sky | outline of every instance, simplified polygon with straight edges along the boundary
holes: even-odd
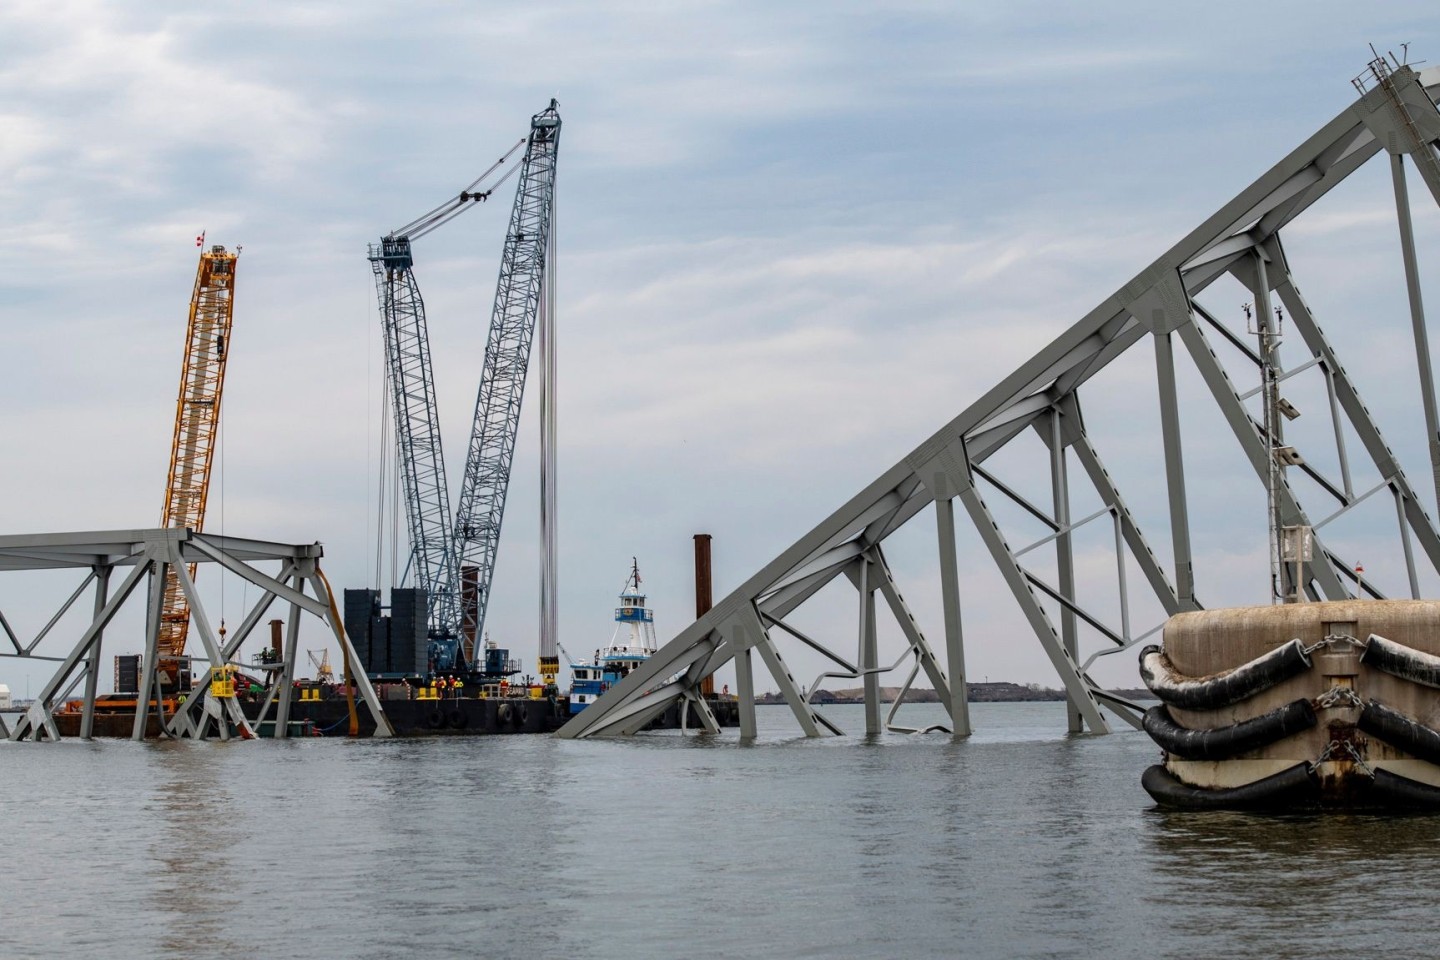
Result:
[[[557,97],[563,122],[556,217],[559,351],[561,644],[580,656],[610,637],[613,600],[636,556],[664,641],[693,614],[691,535],[713,534],[717,597],[759,569],[1348,105],[1373,44],[1440,63],[1440,33],[1431,3],[1184,3],[626,3],[57,3],[0,5],[0,431],[7,453],[0,532],[141,528],[159,522],[197,232],[241,253],[220,458],[206,529],[288,542],[320,541],[336,588],[389,582],[391,554],[377,543],[377,467],[382,438],[380,334],[366,244],[457,192],[525,133],[530,116]],[[1377,416],[1397,418],[1392,440],[1420,490],[1429,482],[1413,406],[1394,386],[1413,376],[1387,172],[1377,160],[1285,235],[1324,326],[1341,345]],[[428,308],[443,429],[455,478],[469,427],[509,202],[506,196],[416,243],[417,274]],[[1236,505],[1243,464],[1182,373],[1197,422],[1186,434],[1206,602],[1256,602],[1264,581],[1263,495]],[[538,442],[533,408],[523,424],[487,629],[533,664],[538,596]],[[1152,468],[1158,437],[1145,361],[1126,358],[1087,399],[1087,421],[1141,518],[1162,516]],[[970,678],[1058,684],[985,558],[961,535]],[[931,527],[922,518],[886,548],[931,642],[941,644]],[[0,607],[19,633],[33,636],[70,589],[53,578],[6,575]],[[801,620],[845,646],[854,628],[854,594],[832,587]],[[1433,277],[1440,221],[1412,177],[1423,277]],[[214,608],[235,623],[251,594],[200,575]],[[21,692],[49,670],[0,659],[0,681]],[[139,623],[122,619],[107,637],[107,653],[139,651]],[[1108,562],[1101,543],[1082,551],[1082,577],[1101,578]],[[1109,683],[1136,684],[1128,654],[1098,671]],[[1216,301],[1233,316],[1244,297],[1235,289]],[[802,683],[822,668],[798,654]],[[310,626],[301,643],[319,650],[326,639]]]

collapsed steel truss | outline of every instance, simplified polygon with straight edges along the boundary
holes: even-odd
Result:
[[[1315,528],[1315,563],[1287,571],[1311,598],[1337,599],[1378,590],[1355,575],[1352,564],[1324,547],[1319,531],[1375,493],[1387,489],[1394,499],[1412,594],[1419,592],[1414,543],[1434,570],[1440,573],[1440,536],[1303,297],[1287,262],[1279,231],[1382,150],[1389,155],[1436,491],[1440,497],[1440,436],[1405,178],[1407,156],[1439,204],[1440,68],[1418,72],[1380,59],[1371,64],[1357,101],[1110,297],[718,604],[558,732],[564,738],[632,734],[679,699],[695,704],[706,727],[715,728],[698,690],[702,679],[733,659],[742,737],[755,736],[754,655],[758,655],[807,736],[841,732],[809,702],[814,690],[797,683],[782,657],[779,639],[802,642],[838,665],[830,676],[861,678],[864,686],[866,733],[881,732],[879,676],[894,668],[877,662],[877,591],[906,638],[911,681],[923,670],[945,703],[955,735],[969,734],[954,508],[957,499],[1066,689],[1072,730],[1109,731],[1103,707],[1138,727],[1140,709],[1094,682],[1087,671],[1097,657],[1129,648],[1159,630],[1133,631],[1125,568],[1138,568],[1166,615],[1197,608],[1182,453],[1175,359],[1176,340],[1191,358],[1218,409],[1262,482],[1267,478],[1271,445],[1213,346],[1217,335],[1258,369],[1259,355],[1194,299],[1226,274],[1248,287],[1262,322],[1268,322],[1277,297],[1310,356],[1279,375],[1283,379],[1308,371],[1324,378],[1334,427],[1339,478],[1302,462],[1304,474],[1335,503],[1317,523],[1289,484],[1279,490],[1280,521]],[[1161,564],[1090,439],[1081,416],[1079,388],[1108,365],[1146,339],[1153,344],[1167,488],[1172,572]],[[944,631],[943,664],[918,627],[886,562],[883,541],[932,503],[935,507]],[[1114,528],[1120,624],[1108,623],[1078,596],[1073,536],[1083,525],[1106,518]],[[842,574],[859,591],[858,654],[853,661],[786,622],[791,613]],[[1029,501],[984,464],[1032,428],[1045,444],[1053,501],[1047,508]],[[1024,548],[1014,549],[986,499],[993,492],[1042,524],[1049,533]],[[1371,490],[1356,494],[1345,447],[1347,424],[1383,480]],[[1071,518],[1070,465],[1082,470],[1104,507],[1089,517]],[[1024,552],[1053,545],[1056,582],[1048,582],[1021,564]],[[1105,646],[1082,660],[1081,624]]]
[[[301,612],[319,617],[333,633],[350,665],[360,663],[344,630],[319,562],[323,552],[319,544],[291,545],[205,534],[184,527],[0,537],[0,571],[85,570],[87,575],[34,638],[23,644],[1,611],[0,626],[12,649],[1,656],[59,663],[57,669],[11,730],[0,721],[0,735],[13,740],[61,739],[54,714],[83,680],[80,737],[91,738],[104,632],[117,613],[136,592],[146,595],[146,635],[132,739],[144,738],[151,700],[164,704],[155,687],[164,583],[171,570],[179,582],[205,655],[202,659],[213,666],[232,663],[243,643],[277,599],[290,603],[283,661],[270,667],[261,720],[274,719],[276,737],[287,736]],[[166,733],[177,738],[230,737],[232,729],[251,737],[254,729],[233,697],[212,697],[209,683],[197,683],[195,691],[169,716],[158,717]],[[261,591],[239,628],[228,636],[215,630],[186,567],[199,563],[216,563]],[[58,623],[89,591],[93,596],[93,617],[65,656],[53,656],[39,650]],[[377,737],[394,733],[363,670],[351,673],[376,724]],[[271,576],[253,566],[266,560],[279,562],[278,574]],[[129,568],[117,588],[111,589],[112,572]]]

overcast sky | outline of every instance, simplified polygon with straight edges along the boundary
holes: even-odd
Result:
[[[609,637],[614,596],[637,555],[665,640],[692,614],[691,534],[714,534],[718,596],[753,573],[1348,105],[1372,43],[1440,62],[1434,3],[744,3],[99,3],[0,4],[0,430],[6,454],[0,532],[136,528],[159,522],[197,232],[242,252],[224,414],[223,464],[206,529],[293,542],[323,541],[332,584],[364,587],[376,576],[376,459],[381,433],[380,333],[365,245],[459,190],[523,135],[530,116],[557,96],[563,121],[558,197],[562,644],[583,655]],[[1403,418],[1392,439],[1415,471],[1427,466],[1407,401],[1388,402],[1396,349],[1408,349],[1388,178],[1381,161],[1325,201],[1286,246],[1312,265],[1307,295],[1372,387],[1371,407]],[[462,464],[508,207],[507,195],[416,244],[453,477]],[[1195,429],[1197,550],[1217,573],[1206,602],[1257,602],[1264,588],[1263,502],[1236,509],[1225,479],[1243,460],[1209,450],[1203,425]],[[536,442],[532,408],[522,433],[489,623],[491,635],[534,664],[537,596]],[[1056,684],[1041,650],[997,588],[985,557],[965,549],[971,677]],[[1157,444],[1149,379],[1132,414],[1123,365],[1110,392],[1090,399],[1087,415],[1121,474]],[[924,518],[893,545],[892,559],[931,639],[940,644],[931,526]],[[58,589],[0,584],[0,606],[19,632],[33,634],[50,614],[37,599]],[[1425,277],[1433,277],[1440,224],[1417,180],[1413,187]],[[852,645],[853,590],[807,621]],[[138,626],[119,624],[106,653],[140,650]],[[231,588],[214,604],[236,623],[248,594]],[[23,693],[26,668],[3,660],[0,679]],[[1106,671],[1106,680],[1134,684],[1133,656]],[[1159,502],[1126,486],[1142,514]],[[802,682],[820,668],[801,657]]]

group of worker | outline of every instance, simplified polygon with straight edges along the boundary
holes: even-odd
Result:
[[[460,698],[464,685],[463,681],[456,677],[439,676],[429,685],[420,687],[415,699],[430,700],[450,698]]]

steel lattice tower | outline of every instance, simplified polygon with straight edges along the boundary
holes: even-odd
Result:
[[[462,635],[481,636],[490,595],[534,331],[544,292],[552,216],[560,119],[554,100],[547,109],[534,116],[502,258],[455,528],[457,563],[478,567],[477,599],[462,612]]]
[[[418,583],[428,592],[430,608],[429,618],[432,635],[450,632],[459,619],[456,591],[458,577],[452,549],[451,517],[424,304],[414,276],[410,237],[390,236],[370,248],[370,261],[374,271],[381,310],[397,448],[406,499],[413,571]]]

